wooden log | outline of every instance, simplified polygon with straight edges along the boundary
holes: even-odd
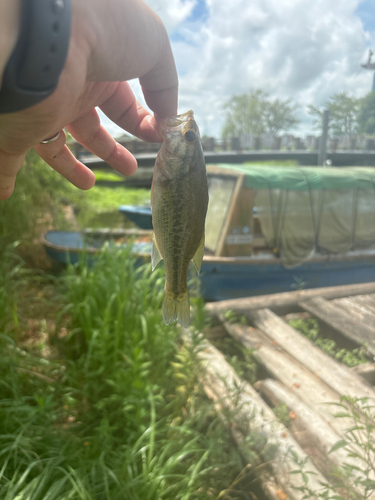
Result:
[[[270,339],[265,333],[260,330],[245,326],[224,322],[225,328],[230,336],[247,348],[254,350],[254,355],[265,368],[271,376],[280,381],[290,390],[298,395],[300,399],[314,408],[328,424],[334,428],[344,438],[345,431],[352,425],[352,421],[346,418],[338,419],[334,417],[336,410],[334,406],[326,403],[338,403],[341,396],[317,376],[312,374],[311,371],[282,349],[280,345]]]
[[[313,375],[318,377],[336,392],[340,395],[348,395],[352,397],[360,397],[375,398],[375,391],[362,379],[345,366],[340,364],[316,347],[306,338],[301,335],[294,329],[288,325],[280,318],[267,308],[250,313],[252,318],[257,327],[263,331],[271,340],[275,342],[294,358],[307,368]]]
[[[375,363],[369,363],[364,363],[351,368],[352,371],[366,380],[369,384],[374,385],[375,385]]]
[[[224,326],[230,335],[248,348],[255,349],[254,353],[272,376],[279,381],[291,392],[302,401],[314,409],[337,434],[343,439],[347,430],[353,426],[353,420],[347,417],[335,418],[338,408],[331,403],[340,403],[340,394],[335,391],[316,375],[284,350],[276,341],[272,340],[263,332],[250,327],[225,322]],[[360,441],[364,439],[360,431],[354,431]],[[306,350],[304,360],[310,365],[308,355]]]
[[[258,391],[275,404],[284,404],[294,413],[293,426],[295,430],[293,434],[295,438],[312,459],[320,471],[324,474],[328,471],[334,473],[336,468],[342,468],[343,464],[348,464],[354,467],[354,472],[363,469],[363,461],[357,458],[349,457],[348,452],[341,448],[329,454],[330,449],[342,438],[310,405],[303,402],[297,395],[286,388],[283,384],[276,380],[268,379],[256,382],[255,386]],[[350,486],[359,494],[363,496],[364,490],[352,480]],[[361,449],[351,449],[359,454]]]
[[[346,298],[335,299],[331,302],[335,305],[343,309],[345,313],[349,313],[353,319],[357,320],[371,328],[375,337],[375,309],[373,310],[370,309],[356,300],[355,301],[356,297],[344,297]]]
[[[310,300],[300,302],[299,304],[302,308],[315,316],[347,338],[361,345],[366,344],[366,349],[373,355],[375,355],[375,329],[361,322],[357,315],[353,316],[350,312],[346,312],[343,308],[321,297],[317,297]]]
[[[366,310],[375,314],[375,294],[362,294],[360,295],[355,297],[351,297],[356,303],[362,305]]]
[[[256,428],[267,438],[267,445],[275,447],[276,457],[269,464],[275,476],[276,480],[287,494],[291,500],[303,500],[304,493],[295,489],[304,484],[299,474],[289,474],[294,470],[298,469],[295,460],[291,451],[297,455],[300,460],[306,460],[306,470],[312,471],[313,475],[309,476],[309,487],[315,491],[321,491],[321,482],[326,482],[325,478],[316,468],[285,427],[275,419],[275,415],[251,385],[239,379],[233,368],[226,361],[223,354],[214,347],[206,340],[202,340],[197,356],[203,365],[205,374],[203,384],[207,395],[223,409],[229,410],[233,416],[233,423],[236,429],[234,436],[238,444],[243,448],[245,436],[241,429],[246,433],[246,429],[252,428],[253,433]],[[192,340],[190,331],[182,329],[181,334],[185,343],[191,346]]]
[[[316,297],[321,297],[328,299],[375,293],[375,282],[359,284],[319,288],[297,291],[280,293],[258,296],[214,302],[206,304],[206,309],[209,314],[213,316],[231,310],[239,314],[245,314],[250,310],[268,308],[280,314],[286,314],[300,310],[298,303]]]

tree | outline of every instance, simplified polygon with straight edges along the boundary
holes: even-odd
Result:
[[[292,98],[284,100],[275,99],[274,101],[268,101],[265,107],[264,116],[267,132],[271,134],[274,137],[282,131],[287,131],[296,126],[299,122],[295,115],[298,105],[292,103]]]
[[[359,106],[358,121],[358,128],[360,133],[371,134],[375,134],[375,92],[373,91],[362,98]]]
[[[338,137],[344,135],[351,137],[357,132],[357,119],[360,100],[347,94],[348,93],[344,91],[332,95],[322,108],[317,107],[310,104],[307,108],[309,114],[315,117],[314,123],[314,127],[316,130],[320,130],[322,126],[323,109],[328,109],[330,112],[330,129],[333,136]]]
[[[252,134],[259,136],[265,133],[269,133],[275,136],[280,132],[289,130],[299,122],[295,116],[295,112],[298,106],[292,103],[292,99],[280,100],[279,99],[271,100],[268,94],[260,89],[256,89],[244,94],[238,95],[233,95],[225,105],[227,111],[225,124],[222,133],[223,137],[234,136],[239,136],[242,134]]]

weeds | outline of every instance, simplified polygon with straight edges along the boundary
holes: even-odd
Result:
[[[89,268],[84,261],[69,267],[59,281],[60,312],[55,319],[55,333],[50,340],[59,354],[48,360],[19,349],[10,336],[0,338],[0,498],[23,500],[66,500],[70,499],[103,500],[205,499],[210,496],[214,498],[236,479],[244,464],[232,441],[225,424],[218,416],[200,388],[196,358],[199,341],[190,350],[180,345],[177,329],[162,323],[161,308],[164,280],[161,269],[151,274],[149,265],[136,265],[129,251],[111,249],[102,253],[94,267]],[[203,308],[198,299],[194,299],[197,310]],[[201,310],[201,322],[206,321]]]
[[[312,491],[309,486],[309,472],[305,468],[305,463],[299,461],[297,456],[294,457],[298,468],[292,473],[301,475],[304,485],[299,489],[306,499],[312,498],[330,500],[345,500],[349,498],[365,500],[373,496],[375,489],[374,475],[375,471],[375,440],[374,436],[375,424],[375,402],[365,398],[354,398],[347,396],[342,396],[339,403],[332,403],[332,405],[337,406],[339,411],[335,414],[335,418],[351,418],[353,425],[347,429],[344,435],[344,439],[339,440],[331,449],[329,454],[343,447],[349,457],[357,459],[363,466],[359,467],[345,463],[330,476],[331,484],[322,484],[321,491]]]
[[[352,350],[344,349],[339,349],[333,339],[323,338],[320,334],[319,324],[317,320],[313,318],[309,318],[305,319],[292,319],[287,323],[301,333],[314,343],[313,344],[320,348],[330,356],[340,361],[349,367],[353,367],[368,361],[362,349],[363,348],[356,348]]]

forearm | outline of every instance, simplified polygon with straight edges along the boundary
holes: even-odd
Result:
[[[3,72],[8,60],[14,49],[18,38],[19,31],[21,0],[1,0],[0,5],[0,89],[1,87]]]

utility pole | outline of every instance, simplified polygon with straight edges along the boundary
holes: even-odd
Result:
[[[328,127],[329,129],[329,110],[325,110],[323,113],[322,126],[322,135],[320,138],[319,144],[318,161],[318,165],[321,166],[325,166],[327,153]]]
[[[370,70],[374,72],[373,74],[373,78],[371,91],[375,91],[375,63],[372,62],[372,57],[374,54],[374,53],[370,48],[369,53],[369,55],[368,60],[366,64],[361,64],[361,66],[362,68]]]

